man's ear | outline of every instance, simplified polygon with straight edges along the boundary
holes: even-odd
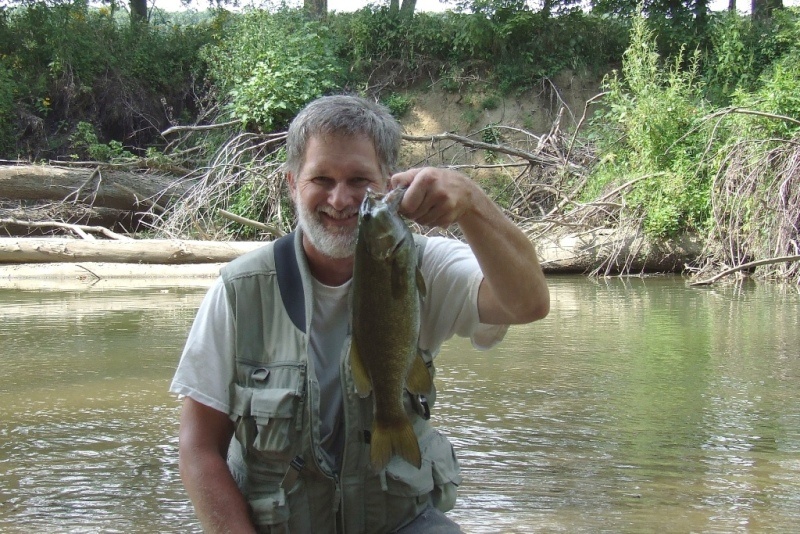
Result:
[[[291,171],[287,171],[285,175],[289,186],[292,197],[293,199],[296,189],[296,184],[293,173]]]

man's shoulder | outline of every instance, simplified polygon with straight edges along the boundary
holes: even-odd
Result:
[[[245,276],[251,276],[261,274],[271,274],[275,272],[274,249],[274,245],[276,241],[266,243],[261,247],[246,253],[236,258],[223,267],[220,272],[224,280],[228,281]]]

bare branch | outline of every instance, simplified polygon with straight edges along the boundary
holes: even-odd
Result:
[[[265,231],[276,237],[281,237],[286,234],[279,228],[273,225],[269,225],[250,219],[240,216],[226,210],[220,208],[218,211],[224,217],[240,224]]]
[[[94,237],[86,234],[86,232],[91,232],[100,233],[112,239],[119,240],[132,240],[132,238],[116,233],[104,227],[96,226],[78,225],[52,221],[24,221],[11,217],[13,218],[0,218],[0,224],[12,224],[34,228],[60,228],[72,231],[84,239],[94,239]]]
[[[743,270],[759,266],[779,263],[800,261],[800,255],[793,255],[791,256],[785,256],[754,261],[742,264],[732,268],[727,269],[708,279],[690,283],[690,286],[694,286],[709,285],[715,282],[721,278],[730,274]]]

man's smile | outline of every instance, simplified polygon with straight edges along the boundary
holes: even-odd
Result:
[[[317,212],[321,220],[327,227],[336,228],[352,228],[357,224],[358,212],[357,208],[345,210],[336,210],[329,206],[320,207]]]

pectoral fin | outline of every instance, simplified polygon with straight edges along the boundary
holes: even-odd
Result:
[[[417,394],[428,395],[433,387],[430,371],[419,352],[412,362],[406,382],[406,388],[410,393]]]
[[[350,348],[350,362],[351,370],[357,393],[363,398],[368,396],[370,393],[372,388],[370,378],[366,368],[357,349],[357,344],[353,341]]]
[[[420,269],[417,266],[416,271],[416,283],[419,295],[422,298],[426,297],[427,292],[424,278]]]

